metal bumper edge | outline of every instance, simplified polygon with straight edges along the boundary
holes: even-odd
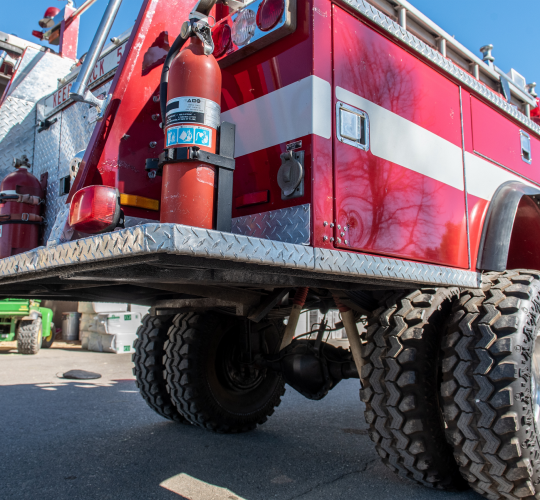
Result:
[[[439,266],[340,251],[322,249],[247,236],[173,224],[150,223],[49,247],[40,247],[28,252],[0,260],[0,279],[25,275],[33,272],[59,270],[75,265],[160,253],[224,260],[308,271],[336,276],[367,278],[444,286],[454,286],[476,288],[481,285],[481,274],[474,272]]]

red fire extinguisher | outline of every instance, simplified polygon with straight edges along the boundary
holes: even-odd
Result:
[[[43,197],[43,192],[40,182],[27,170],[30,166],[27,160],[24,156],[22,160],[14,160],[16,171],[7,175],[0,185],[0,258],[4,258],[31,250],[39,245],[39,226],[43,220],[40,214],[41,209],[40,205]]]
[[[216,153],[217,135],[220,123],[220,107],[222,78],[219,66],[212,53],[213,47],[210,29],[205,19],[191,19],[189,23],[185,23],[181,35],[174,44],[165,63],[164,72],[169,82],[161,85],[162,113],[166,148],[195,148],[212,153]],[[175,223],[211,229],[215,224],[214,206],[215,202],[216,174],[214,166],[200,162],[167,163],[163,167],[163,178],[161,204],[161,222]],[[189,44],[179,51],[178,47],[183,45],[189,38]],[[163,94],[166,90],[166,104]]]

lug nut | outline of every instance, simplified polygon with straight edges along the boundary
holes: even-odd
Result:
[[[331,223],[330,226],[332,229],[334,227],[334,223]]]
[[[349,245],[347,244],[349,244],[348,240],[345,240],[345,244]]]
[[[328,222],[326,221],[325,222],[324,220],[323,225],[325,228],[328,224]]]
[[[328,239],[328,237],[327,236],[323,236],[323,241],[327,241]]]
[[[340,229],[341,229],[341,225],[338,224],[337,228]]]
[[[346,235],[344,234],[346,233],[342,232],[339,234],[343,237]]]
[[[341,238],[338,238],[337,241],[339,243],[341,243]]]
[[[330,240],[332,242],[334,242],[334,237],[331,237]]]

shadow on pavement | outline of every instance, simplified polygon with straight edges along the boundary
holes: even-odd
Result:
[[[214,434],[192,426],[173,423],[162,418],[146,406],[132,380],[65,381],[59,379],[58,383],[0,386],[0,420],[2,424],[2,445],[0,449],[3,477],[0,483],[0,497],[8,499],[119,499],[260,500],[325,499],[356,500],[360,498],[379,499],[481,499],[472,492],[454,494],[430,490],[402,480],[381,466],[367,433],[362,404],[358,401],[358,381],[344,381],[321,402],[308,401],[289,388],[281,405],[267,423],[251,433],[235,435]]]

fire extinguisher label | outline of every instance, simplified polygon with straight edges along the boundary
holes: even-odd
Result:
[[[220,106],[212,100],[196,97],[185,96],[172,99],[168,101],[166,111],[166,126],[184,123],[202,124],[217,129],[220,123]]]
[[[212,137],[213,131],[210,129],[195,126],[191,126],[181,125],[183,126],[172,127],[167,130],[166,143],[166,147],[177,145],[196,145],[209,147],[212,143]]]

